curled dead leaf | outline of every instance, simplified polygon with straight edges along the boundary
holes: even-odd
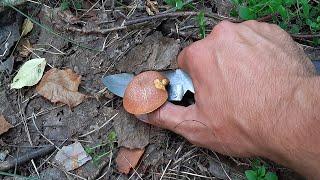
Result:
[[[21,36],[25,36],[26,35],[30,32],[31,32],[33,28],[33,24],[30,19],[26,18],[28,19],[25,19],[23,23],[22,28]]]
[[[116,158],[117,170],[122,173],[127,174],[129,173],[131,168],[135,168],[144,152],[144,149],[130,149],[125,147],[121,147]]]
[[[30,50],[32,47],[29,41],[30,40],[24,39],[20,41],[18,48],[19,55],[22,57],[28,57],[31,52]]]
[[[3,115],[0,115],[0,135],[6,132],[11,128],[13,127],[11,124],[6,121]]]
[[[147,0],[146,3],[146,10],[149,15],[152,16],[158,13],[159,13],[158,4],[159,3],[155,0],[156,1]]]
[[[78,92],[78,87],[81,81],[81,76],[76,74],[70,69],[61,70],[54,68],[45,73],[45,74],[39,84],[36,88],[36,90],[39,94],[43,96],[49,100],[53,103],[61,102],[66,104],[71,108],[76,106],[80,104],[86,97],[87,96],[83,94]]]

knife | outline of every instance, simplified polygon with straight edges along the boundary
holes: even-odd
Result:
[[[193,86],[192,81],[189,75],[180,69],[175,69],[177,70],[172,70],[162,71],[161,73],[168,78],[170,82],[168,88],[168,93],[169,95],[168,100],[171,101],[181,101],[184,95],[187,91],[194,93],[195,91]],[[131,81],[133,79],[134,75],[129,73],[121,73],[119,74],[109,75],[102,78],[102,81],[109,91],[118,96],[123,97],[127,86]],[[320,75],[320,61],[312,61],[315,66],[318,75],[319,73]]]
[[[195,92],[194,89],[191,78],[190,79],[189,75],[180,69],[175,69],[177,70],[172,70],[162,71],[161,73],[168,78],[170,82],[168,88],[168,95],[169,93],[168,100],[171,101],[181,101],[184,95],[188,90],[193,93]],[[133,74],[125,73],[121,73],[119,74],[109,75],[102,78],[102,81],[109,91],[118,96],[123,97],[127,86],[130,83],[134,76]]]

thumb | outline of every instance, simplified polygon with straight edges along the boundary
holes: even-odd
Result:
[[[184,131],[183,127],[181,128],[175,128],[184,121],[188,119],[196,119],[196,115],[195,108],[196,108],[195,104],[191,105],[187,107],[176,105],[173,104],[169,102],[166,102],[166,103],[156,110],[150,113],[144,115],[140,115],[136,116],[138,119],[161,128],[167,129],[177,133],[180,134]]]

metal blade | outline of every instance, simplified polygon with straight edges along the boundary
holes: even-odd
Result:
[[[123,97],[124,95],[125,90],[128,84],[130,83],[134,76],[133,74],[126,73],[122,73],[120,74],[116,74],[103,77],[102,80],[103,83],[107,88],[110,91],[114,94],[118,96]]]
[[[161,72],[164,75],[169,79],[170,83],[168,87],[168,91],[169,95],[168,100],[171,101],[181,101],[184,95],[188,90],[194,93],[194,89],[191,78],[184,72],[180,69],[176,69],[178,70],[172,70]],[[130,83],[134,76],[133,74],[126,73],[122,73],[120,74],[116,74],[103,77],[102,80],[103,84],[107,87],[109,91],[118,96],[123,97],[124,95],[125,90],[128,84]]]
[[[171,101],[181,101],[184,95],[188,90],[193,93],[195,92],[194,89],[191,78],[189,77],[190,76],[180,69],[175,69],[177,70],[172,70],[161,72],[164,75],[168,78],[170,82],[168,88],[169,98],[167,98]]]

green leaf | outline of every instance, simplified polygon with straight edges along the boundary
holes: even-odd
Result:
[[[264,180],[278,180],[278,177],[275,173],[271,172],[267,172],[267,173],[264,178]]]
[[[66,0],[62,1],[62,3],[60,5],[61,10],[64,11],[68,9],[69,9],[70,4],[69,3],[67,0]]]
[[[176,10],[181,10],[183,8],[184,4],[182,0],[176,0],[175,5],[175,7],[178,9]]]
[[[246,170],[245,173],[247,180],[258,180],[258,176],[256,171],[250,170]]]
[[[258,169],[259,168],[261,163],[259,159],[254,159],[252,162],[252,166],[254,169]]]
[[[290,6],[296,3],[296,0],[284,0],[284,4]]]
[[[303,15],[305,19],[309,18],[310,9],[310,5],[309,5],[307,0],[300,0],[301,6],[302,4]]]
[[[93,149],[89,147],[85,147],[84,149],[87,154],[92,155],[94,153],[94,149]]]
[[[164,1],[167,5],[171,5],[171,0],[164,0]]]
[[[205,20],[204,11],[201,11],[197,17],[197,18],[199,29],[200,38],[205,38],[206,34],[205,30],[206,24]]]
[[[46,63],[45,58],[38,58],[36,59],[32,59],[24,63],[19,70],[17,74],[13,79],[13,81],[11,84],[11,89],[19,89],[26,86],[32,86],[38,83],[42,77],[43,73]]]
[[[75,1],[74,5],[77,10],[82,8],[82,1]]]
[[[258,168],[257,173],[258,177],[264,177],[266,173],[266,167],[264,166],[262,166]]]
[[[116,132],[115,131],[111,131],[108,135],[108,141],[111,143],[115,142],[117,138]]]
[[[240,4],[239,0],[231,0],[233,4],[238,5]]]
[[[295,24],[293,24],[290,30],[290,32],[295,34],[300,32],[300,27]]]
[[[289,18],[287,10],[281,5],[279,7],[278,5],[278,10],[277,10],[282,18],[287,21],[289,20]]]
[[[239,15],[241,19],[247,20],[256,19],[256,16],[254,12],[249,9],[249,8],[244,6],[240,6],[239,9]]]

